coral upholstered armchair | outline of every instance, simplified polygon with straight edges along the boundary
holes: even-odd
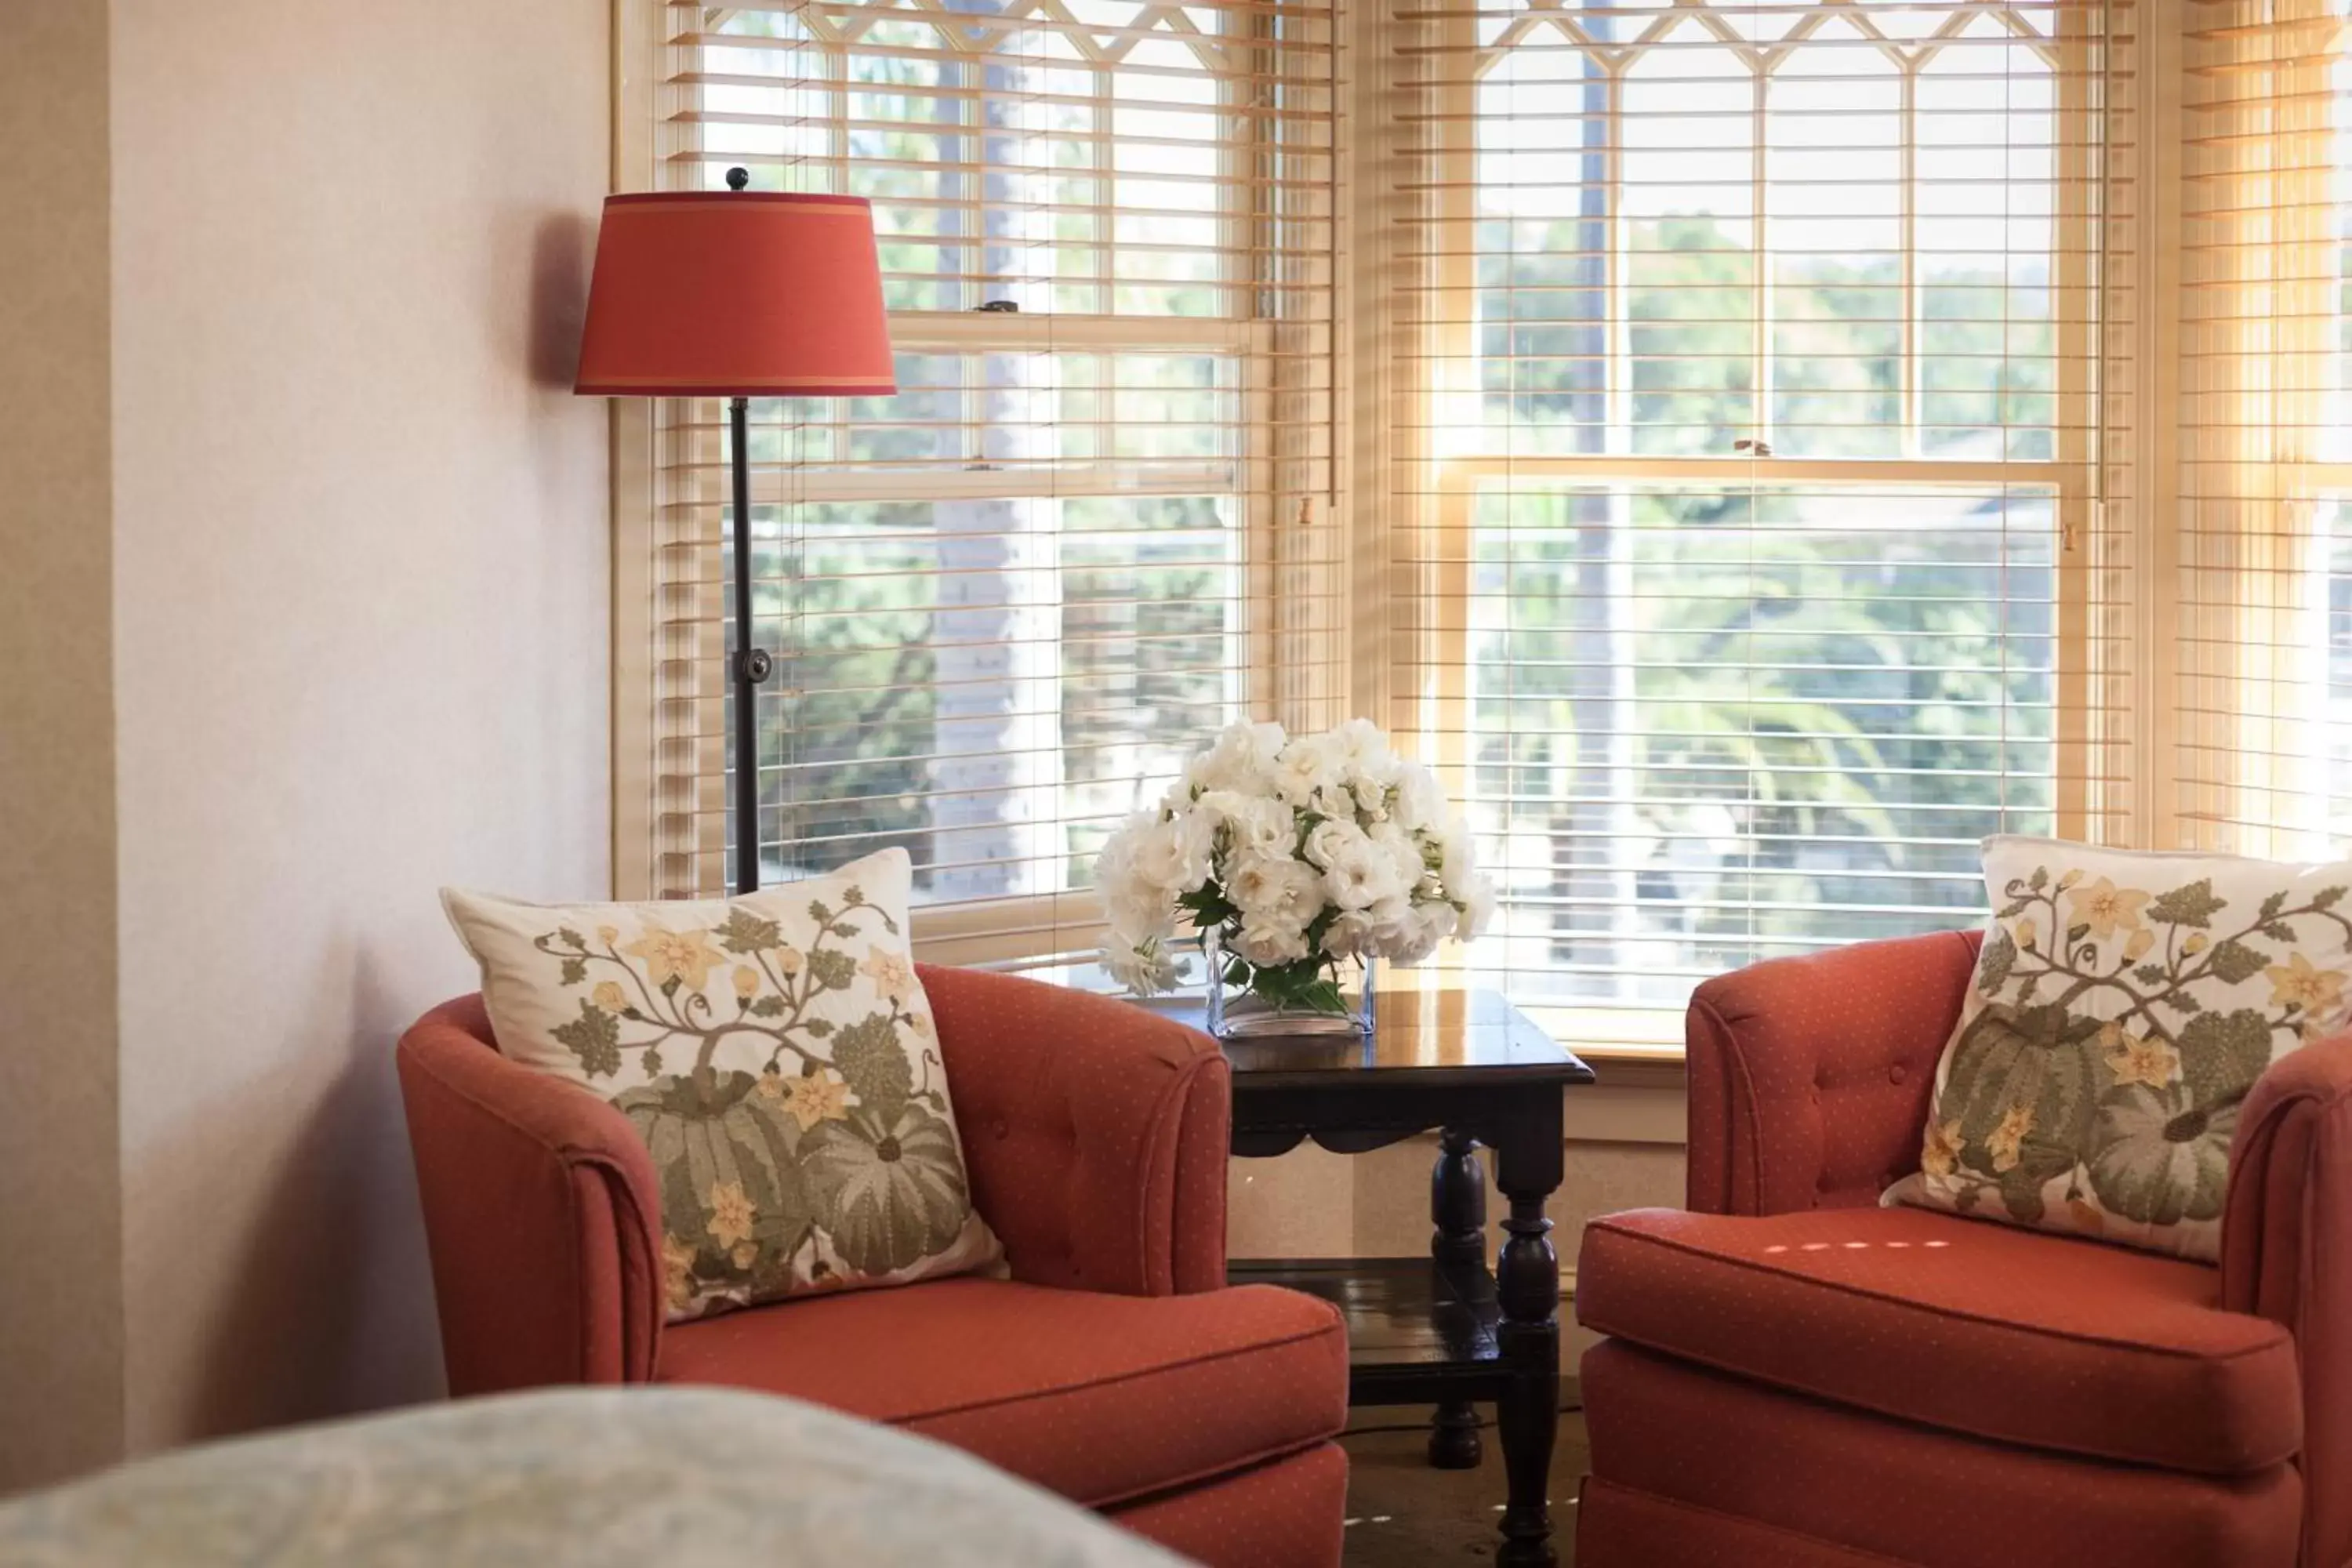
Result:
[[[1701,986],[1689,1010],[1689,1211],[1616,1215],[1587,1230],[1577,1276],[1579,1318],[1608,1336],[1581,1364],[1593,1465],[1579,1510],[1579,1568],[1696,1563],[1832,1567],[2052,1568],[2344,1568],[2352,1562],[2352,1036],[2302,1047],[2273,1064],[2243,1105],[2231,1162],[2220,1267],[1921,1210],[1876,1208],[1879,1192],[1918,1165],[1931,1083],[1975,964],[1977,938],[1949,932],[1764,963]]]
[[[449,1382],[457,1395],[555,1384],[672,1383],[729,1385],[795,1396],[947,1441],[1207,1563],[1332,1568],[1339,1556],[1347,1466],[1333,1438],[1346,1417],[1346,1348],[1335,1310],[1287,1290],[1224,1287],[1225,1160],[1230,1112],[1228,1068],[1206,1037],[1122,1004],[1011,977],[923,967],[977,1207],[1005,1245],[1011,1279],[959,1279],[789,1301],[665,1327],[658,1202],[649,1157],[623,1114],[590,1093],[518,1067],[498,1054],[478,997],[441,1005],[403,1037],[398,1062],[424,1202]]]

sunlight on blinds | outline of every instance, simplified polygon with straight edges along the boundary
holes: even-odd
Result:
[[[1973,921],[1981,913],[1976,842],[1995,831],[2114,837],[2119,803],[2123,548],[2100,503],[2125,453],[2101,406],[2121,172],[2112,162],[2122,11],[2095,3],[1532,3],[1468,0],[1403,16],[1411,271],[1398,375],[1411,389],[1396,502],[1418,623],[1399,645],[1394,721],[1465,795],[1505,900],[1495,931],[1466,961],[1474,977],[1561,1016],[1584,1044],[1678,1044],[1683,1004],[1698,979],[1760,958]]]
[[[2180,808],[2186,837],[2200,845],[2282,858],[2322,856],[2352,837],[2352,449],[2347,249],[2352,232],[2352,74],[2343,0],[2221,0],[2192,5],[2186,49],[2187,83],[2182,300]]]
[[[901,393],[892,399],[752,403],[757,639],[779,652],[779,673],[759,698],[761,879],[784,880],[894,843],[911,852],[927,952],[959,963],[1045,958],[1094,945],[1087,886],[1095,847],[1128,813],[1155,800],[1195,744],[1235,715],[1327,721],[1335,669],[1330,339],[1335,42],[1329,0],[811,0],[771,6],[666,6],[671,30],[658,120],[662,179],[681,188],[718,188],[729,165],[748,166],[754,188],[849,192],[873,200]],[[709,892],[727,878],[724,697],[726,460],[723,405],[677,403],[662,415],[664,691],[656,886],[663,893]]]

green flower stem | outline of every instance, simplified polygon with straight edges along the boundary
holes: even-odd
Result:
[[[669,1022],[634,969],[608,942],[601,952],[588,947],[583,940],[568,951],[550,946],[551,937],[543,935],[534,940],[533,946],[552,956],[579,959],[583,964],[593,962],[607,962],[617,967],[631,987],[638,993],[641,1009],[650,1020],[669,1026]]]
[[[635,969],[620,957],[616,950],[608,942],[602,955],[592,954],[617,966],[639,995],[641,1008],[650,1019],[669,1027],[684,1027],[683,1019],[674,1022],[665,1016],[664,1007],[654,1000],[655,993],[648,989]],[[658,1045],[661,1041],[657,1040],[649,1044]]]
[[[1319,952],[1282,965],[1254,965],[1237,957],[1229,957],[1224,975],[1226,983],[1279,1009],[1301,1008],[1335,1015],[1346,1013],[1347,1007],[1338,982],[1338,959]],[[1234,933],[1230,931],[1223,934],[1229,940]]]
[[[786,1004],[793,1011],[790,1025],[797,1025],[809,999],[805,994],[797,995],[788,979],[772,963],[769,956],[770,950],[760,950],[752,954],[753,959]],[[805,966],[802,973],[813,982],[813,973]]]
[[[790,1011],[775,1022],[772,1029],[762,1028],[756,1032],[773,1034],[778,1047],[770,1054],[769,1066],[777,1066],[782,1049],[793,1049],[804,1065],[820,1058],[789,1037],[791,1031],[800,1026],[807,1008],[817,994],[814,963],[803,963],[803,977],[805,983],[797,994],[770,963],[767,950],[760,949],[751,955],[779,992]],[[707,1069],[718,1042],[717,1037],[704,1038],[698,1054],[698,1070]],[[829,921],[821,924],[808,952],[811,958],[824,947],[825,939],[832,933]]]
[[[2133,1005],[2114,1021],[2118,1026],[2137,1018],[2147,1031],[2177,1049],[2179,1037],[2153,1011],[2157,1003],[2199,982],[2210,973],[2215,955],[2225,943],[2240,942],[2273,923],[2313,915],[2333,921],[2352,938],[2352,921],[2332,909],[2310,904],[2255,920],[2231,933],[2211,941],[2203,956],[2183,971],[2184,957],[2178,950],[2185,927],[2171,923],[2167,929],[2164,984],[2151,995],[2143,995],[2124,978],[2131,961],[2119,958],[2115,971],[2104,975],[2083,970],[2043,951],[2020,949],[2021,955],[2031,953],[2043,967],[2024,976],[2029,980],[2050,974],[2063,974],[2075,982],[2054,1003],[2064,1009],[2090,990],[2107,985],[2122,991]],[[2057,905],[2057,889],[2052,889],[2035,897],[2035,903],[2048,911],[2053,935],[2062,943],[2065,928]],[[2274,1029],[2290,1026],[2296,1009],[2289,1006],[2271,1026]]]
[[[769,1067],[778,1067],[782,1049],[790,1048],[800,1058],[803,1066],[823,1060],[789,1037],[789,1032],[800,1026],[806,1009],[817,995],[814,963],[805,963],[801,973],[804,984],[798,993],[770,962],[767,950],[762,949],[751,955],[784,1000],[791,1012],[774,1026],[778,1044],[769,1059]],[[824,940],[830,933],[830,924],[821,927],[808,952],[811,957],[824,947]],[[898,1001],[892,999],[894,1022],[902,1021]],[[850,909],[866,909],[863,901],[850,901]]]
[[[749,1005],[739,999],[738,1019],[704,1027],[692,1023],[689,1012],[698,1003],[705,1014],[711,1012],[709,1003],[699,991],[689,993],[686,1003],[656,999],[658,994],[649,989],[634,968],[607,943],[601,952],[583,945],[570,954],[546,945],[544,937],[534,943],[552,955],[577,957],[588,963],[604,962],[617,968],[636,995],[645,1022],[661,1032],[649,1038],[625,1042],[623,1048],[632,1051],[661,1047],[682,1037],[699,1042],[691,1076],[708,1081],[717,1044],[728,1035],[746,1029],[777,1037],[777,1047],[769,1059],[773,1066],[786,1048],[793,1051],[805,1063],[821,1059],[785,1034],[799,1026],[814,994],[813,984],[796,995],[768,963],[764,951],[752,955],[782,995],[792,1011],[771,1026],[744,1023]],[[821,931],[811,951],[821,948],[827,931]]]

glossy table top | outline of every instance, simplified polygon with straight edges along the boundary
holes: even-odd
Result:
[[[1568,1085],[1593,1082],[1594,1071],[1497,993],[1485,990],[1451,989],[1383,992],[1377,998],[1377,1029],[1369,1040],[1348,1036],[1270,1036],[1223,1042],[1240,1092],[1255,1083],[1365,1075],[1422,1082],[1507,1080]],[[1205,1026],[1205,1006],[1198,999],[1165,999],[1146,1004],[1196,1028]]]

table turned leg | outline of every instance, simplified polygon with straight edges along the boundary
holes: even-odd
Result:
[[[1561,1143],[1556,1097],[1551,1113],[1499,1150],[1498,1184],[1509,1204],[1496,1273],[1497,1296],[1502,1316],[1497,1337],[1507,1376],[1496,1419],[1507,1479],[1507,1503],[1501,1526],[1504,1541],[1496,1561],[1499,1568],[1550,1568],[1557,1561],[1547,1495],[1558,1422],[1559,1392],[1559,1261],[1543,1208],[1561,1176]]]
[[[1484,1268],[1486,1256],[1485,1178],[1474,1138],[1466,1131],[1447,1128],[1441,1132],[1440,1151],[1431,1177],[1432,1258],[1440,1270],[1463,1273]],[[1430,1466],[1444,1470],[1477,1468],[1484,1456],[1475,1405],[1466,1399],[1441,1400],[1433,1417],[1427,1453]]]

